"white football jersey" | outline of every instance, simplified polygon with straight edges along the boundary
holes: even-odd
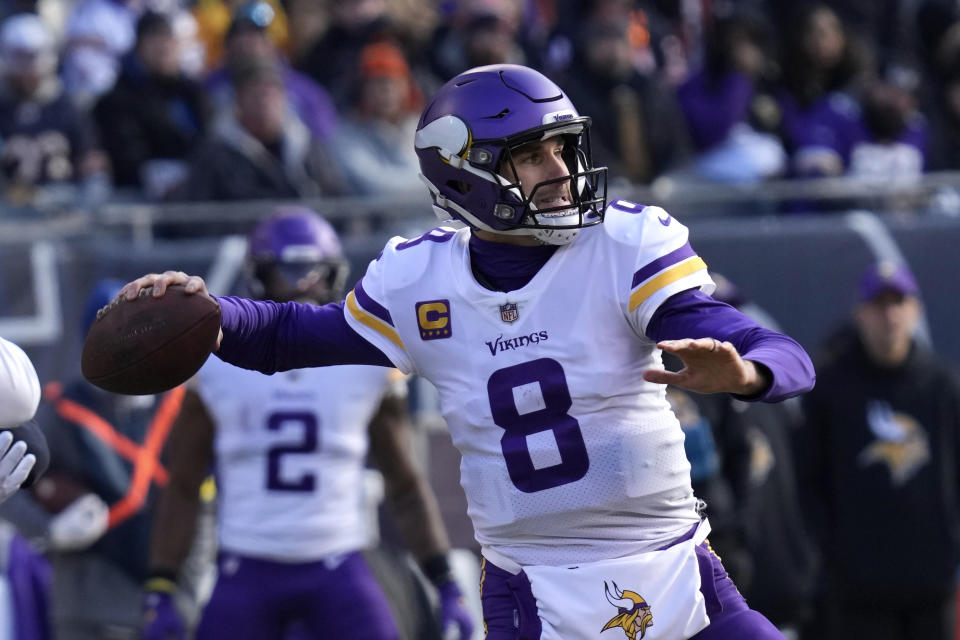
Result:
[[[32,418],[37,410],[41,395],[40,383],[32,362],[19,346],[0,337],[0,427],[9,428],[16,427]]]
[[[364,547],[369,537],[364,509],[364,468],[369,444],[368,425],[389,386],[390,369],[367,366],[346,366],[304,369],[278,373],[271,376],[229,365],[217,358],[209,358],[192,382],[215,422],[215,471],[218,489],[218,532],[221,548],[248,556],[288,561],[307,561]]]
[[[617,201],[608,207],[604,224],[585,228],[570,245],[561,246],[527,285],[508,294],[483,288],[470,272],[469,230],[435,229],[413,240],[393,238],[346,299],[345,312],[349,325],[384,352],[401,371],[421,374],[438,388],[442,412],[461,455],[461,478],[476,536],[488,558],[499,566],[584,562],[657,548],[698,521],[680,427],[665,398],[665,386],[643,381],[642,371],[662,366],[659,349],[643,333],[655,309],[670,296],[690,288],[714,289],[705,265],[688,244],[688,230],[661,209]]]

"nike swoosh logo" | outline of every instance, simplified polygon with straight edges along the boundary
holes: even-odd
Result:
[[[659,222],[664,226],[668,226],[672,220],[671,216],[668,214],[664,217],[658,217]]]

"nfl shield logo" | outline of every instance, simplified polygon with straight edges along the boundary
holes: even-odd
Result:
[[[507,303],[499,306],[502,321],[509,323],[515,322],[518,318],[518,308],[516,303]]]

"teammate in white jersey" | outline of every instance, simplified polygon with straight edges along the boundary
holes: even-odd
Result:
[[[222,335],[218,355],[228,362],[267,372],[333,364],[379,364],[422,375],[438,388],[443,413],[462,457],[461,480],[484,559],[481,590],[487,640],[653,638],[659,640],[782,639],[766,618],[748,608],[704,539],[709,529],[692,491],[681,429],[665,398],[665,383],[702,393],[727,392],[748,400],[777,401],[812,389],[814,374],[809,357],[795,341],[712,299],[706,266],[689,245],[686,228],[661,209],[623,201],[606,204],[606,169],[591,166],[588,117],[581,116],[559,87],[535,70],[515,65],[494,65],[465,71],[441,87],[424,110],[414,143],[437,216],[465,224],[465,229],[438,228],[412,240],[392,239],[341,305],[314,308],[221,297]],[[185,283],[188,292],[206,290],[202,279],[177,272],[148,275],[126,285],[128,300],[149,285],[159,297],[170,283]],[[686,366],[676,374],[662,370],[661,350],[676,354]]]
[[[385,478],[386,493],[401,534],[439,592],[441,623],[456,627],[457,637],[468,638],[473,628],[446,560],[448,541],[433,495],[412,457],[405,380],[393,369],[365,366],[302,369],[269,376],[210,359],[193,378],[170,437],[170,483],[159,504],[151,544],[145,639],[183,637],[184,630],[170,596],[192,540],[202,480],[213,465],[218,488],[218,580],[196,630],[198,640],[284,638],[296,628],[297,638],[389,640],[400,636],[389,606],[361,552],[370,541],[364,497],[364,469],[369,448]],[[254,229],[249,239],[249,280],[256,295],[265,299],[317,304],[341,298],[348,267],[333,227],[312,211],[300,208],[281,208]]]
[[[38,376],[30,359],[17,345],[0,337],[0,504],[15,493],[27,480],[37,463],[38,455],[44,460],[34,474],[34,478],[45,469],[49,454],[44,436],[32,419],[37,409],[40,398],[40,386]]]

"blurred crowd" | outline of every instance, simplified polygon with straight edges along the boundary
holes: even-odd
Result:
[[[649,184],[661,175],[708,183],[746,184],[793,177],[852,176],[880,182],[917,180],[924,172],[960,168],[960,8],[946,0],[787,2],[780,0],[359,0],[4,0],[0,5],[0,173],[5,203],[26,206],[65,191],[76,204],[92,207],[106,200],[193,201],[422,194],[411,142],[422,103],[442,83],[470,66],[511,61],[538,68],[557,80],[581,111],[593,117],[593,155],[622,184]]]

